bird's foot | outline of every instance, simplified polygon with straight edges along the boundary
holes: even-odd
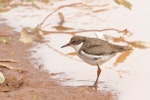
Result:
[[[88,86],[93,89],[97,89],[98,88],[97,84],[95,84],[91,86]]]

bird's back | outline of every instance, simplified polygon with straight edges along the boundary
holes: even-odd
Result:
[[[127,46],[123,46],[115,45],[103,40],[96,38],[87,38],[84,43],[82,47],[82,49],[85,53],[89,54],[98,55],[106,55],[120,52],[125,51],[131,49]]]

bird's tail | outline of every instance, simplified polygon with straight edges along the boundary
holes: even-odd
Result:
[[[116,51],[119,52],[130,50],[133,48],[130,46],[120,46],[116,45]]]

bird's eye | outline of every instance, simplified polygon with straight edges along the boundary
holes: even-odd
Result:
[[[76,41],[72,41],[73,45]]]

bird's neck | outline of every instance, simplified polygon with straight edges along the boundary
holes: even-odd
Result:
[[[72,45],[71,47],[75,49],[76,52],[79,52],[83,44],[83,42],[77,45]]]

